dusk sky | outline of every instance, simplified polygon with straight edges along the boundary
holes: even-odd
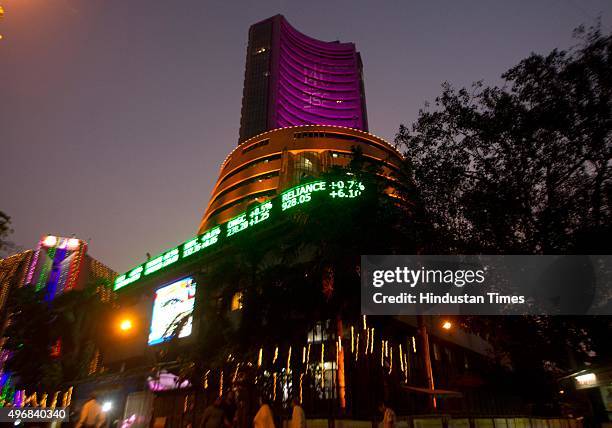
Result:
[[[90,242],[89,253],[120,273],[143,261],[147,252],[153,255],[194,236],[224,158],[237,144],[248,29],[251,24],[281,12],[297,30],[319,39],[355,42],[363,57],[370,132],[392,141],[400,123],[411,124],[426,101],[434,99],[441,91],[440,84],[446,80],[458,88],[480,79],[490,84],[499,84],[499,75],[533,51],[545,53],[556,47],[565,48],[573,45],[572,30],[580,24],[593,24],[600,15],[604,31],[612,29],[612,0],[470,1],[224,1],[183,0],[173,1],[139,0],[0,0],[6,15],[0,22],[0,184],[0,209],[12,217],[14,232],[11,239],[22,248],[33,248],[42,234],[74,235]]]

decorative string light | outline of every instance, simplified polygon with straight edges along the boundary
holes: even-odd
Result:
[[[412,348],[414,353],[418,352],[417,351],[416,348],[416,341],[414,336],[412,336]]]
[[[64,394],[62,402],[62,407],[68,407],[70,406],[72,393],[73,387],[70,387],[66,393],[64,393]]]
[[[305,364],[306,360],[306,346],[303,346],[302,355],[302,364]]]
[[[363,322],[363,330],[367,330],[366,314],[365,316],[364,314],[362,318]]]
[[[364,354],[367,354],[370,346],[369,344],[370,342],[370,329],[366,330],[367,337],[366,342],[365,350]]]
[[[286,373],[289,374],[290,370],[291,356],[292,352],[292,348],[290,345],[288,352],[287,364]]]
[[[260,348],[258,356],[258,361],[257,366],[258,368],[261,367],[262,363],[263,355],[263,348]]]
[[[275,349],[272,365],[273,364],[275,364],[277,360],[278,357],[278,353],[279,349],[277,345]]]
[[[354,328],[355,327],[351,326],[351,353],[354,353]]]
[[[23,403],[24,405],[29,404],[31,408],[32,407],[38,407],[37,397],[37,393],[35,391],[31,396],[27,397],[24,398],[24,402]]]
[[[220,375],[219,390],[219,396],[220,398],[223,394],[223,385],[224,381],[223,374],[223,370],[221,367],[220,371]]]
[[[276,401],[276,397],[277,381],[277,374],[276,371],[273,375],[273,401]]]
[[[321,349],[321,385],[322,391],[324,388],[324,381],[325,383],[324,374],[325,370],[324,369],[324,353],[325,345],[323,341]]]
[[[208,389],[209,385],[209,380],[208,382],[209,375],[211,370],[207,370],[205,374],[204,375],[203,382],[203,386],[205,390]]]
[[[36,266],[38,262],[39,257],[41,250],[41,245],[39,242],[39,244],[30,265],[27,275],[25,283],[29,285],[32,281]]]
[[[36,285],[36,291],[41,290],[44,286],[46,282],[48,273],[52,266],[55,255],[56,249],[55,247],[51,247],[47,252],[49,260],[44,263]]]
[[[391,374],[393,367],[393,347],[391,347],[390,349],[389,360],[390,358],[389,374]]]
[[[238,363],[236,366],[234,374],[232,380],[233,383],[235,383],[237,378],[239,368],[241,363]]]
[[[359,332],[356,337],[356,347],[354,355],[355,355],[355,361],[357,361],[359,357],[359,339],[360,337]]]
[[[58,397],[60,393],[60,391],[56,391],[53,397],[51,404],[50,403],[50,408],[55,409],[55,408],[57,404]]]
[[[309,342],[307,349],[306,365],[307,367],[306,369],[308,370],[309,360],[310,362],[310,353],[311,345]]]
[[[395,152],[402,160],[404,157],[396,147],[391,145],[382,138],[363,130],[337,125],[296,125],[294,126],[290,126],[278,128],[261,133],[250,138],[241,143],[229,153],[221,164],[220,171],[222,172],[234,152],[245,147],[252,141],[270,133],[286,129],[310,127],[327,127],[348,130],[358,133],[367,135],[383,142],[387,147]]]
[[[373,354],[374,344],[375,332],[374,327],[372,327],[371,332],[370,349],[370,354]]]
[[[380,364],[381,362],[381,367],[384,367],[385,347],[385,343],[383,339],[381,342],[381,359]]]
[[[299,398],[300,404],[302,404],[303,398],[303,379],[304,373],[302,373],[300,374],[299,383]]]
[[[68,276],[64,288],[66,290],[72,289],[75,285],[78,279],[80,272],[82,263],[83,255],[85,251],[86,244],[80,240],[80,244],[70,265]]]
[[[403,345],[399,344],[399,350],[400,368],[403,373],[404,371],[404,364],[403,355],[402,346]]]

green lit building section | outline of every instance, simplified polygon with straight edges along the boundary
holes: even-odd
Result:
[[[350,199],[358,197],[362,194],[366,187],[361,182],[354,180],[339,180],[331,182],[329,195],[333,198],[346,198]]]
[[[261,223],[269,219],[272,211],[273,205],[272,201],[268,201],[250,210],[248,215],[249,221],[249,226],[253,226],[257,224]]]
[[[218,225],[208,231],[204,234],[196,237],[188,241],[182,245],[182,257],[185,258],[217,243],[219,239],[219,235],[221,234],[221,229]]]
[[[233,218],[226,223],[227,227],[226,235],[229,237],[234,235],[271,218],[271,213],[273,206],[273,201],[267,201]]]
[[[148,275],[172,264],[179,260],[179,249],[175,248],[161,255],[156,257],[145,264],[144,275]]]
[[[114,284],[115,291],[135,282],[146,276],[162,270],[180,261],[215,245],[221,240],[223,231],[225,231],[225,237],[229,238],[259,224],[269,221],[272,217],[273,208],[278,202],[278,197],[260,204],[235,217],[223,224],[213,227],[204,233],[189,240],[170,250],[169,250],[117,277]],[[364,184],[356,180],[345,179],[329,181],[321,180],[298,185],[282,193],[280,198],[281,212],[285,211],[300,205],[306,204],[312,200],[312,194],[319,193],[333,199],[353,199],[359,197],[365,189]]]
[[[117,290],[140,279],[144,270],[144,266],[142,265],[133,269],[127,273],[120,276],[116,278],[114,286],[114,290]]]
[[[282,212],[294,207],[305,204],[311,201],[313,194],[319,192],[324,193],[333,198],[342,198],[351,199],[359,197],[365,189],[365,187],[362,182],[355,180],[338,180],[330,182],[319,181],[303,184],[292,188],[286,191],[281,194]]]
[[[317,181],[294,187],[286,191],[281,194],[282,212],[296,206],[304,204],[311,201],[313,193],[317,192],[326,191],[326,181]]]

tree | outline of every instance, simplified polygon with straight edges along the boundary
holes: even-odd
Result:
[[[502,75],[506,83],[501,87],[487,87],[482,82],[457,90],[445,82],[441,95],[435,99],[434,108],[420,111],[418,119],[411,128],[401,125],[395,143],[405,148],[407,170],[414,186],[414,196],[427,220],[429,238],[422,242],[425,252],[453,254],[609,254],[611,238],[612,160],[612,34],[602,34],[599,26],[585,30],[582,26],[574,33],[580,44],[569,50],[554,50],[547,55],[532,54]],[[467,327],[486,335],[500,354],[510,355],[515,370],[552,387],[550,375],[568,372],[578,361],[592,361],[593,357],[611,352],[609,339],[612,326],[609,318],[576,317],[472,317],[464,321]]]
[[[12,247],[12,243],[5,239],[12,233],[11,224],[11,218],[6,214],[2,211],[0,211],[0,255]]]
[[[35,291],[34,287],[23,287],[14,289],[8,301],[9,324],[5,334],[7,339],[4,347],[12,353],[6,367],[18,378],[19,386],[29,391],[34,390],[51,391],[64,383],[85,377],[88,373],[89,366],[102,333],[99,329],[105,326],[99,322],[111,306],[102,302],[96,292],[98,283],[91,283],[81,290],[73,290],[57,295],[52,302],[45,301],[45,290]]]
[[[507,83],[504,87],[485,87],[480,81],[468,89],[455,90],[445,82],[442,95],[436,98],[434,110],[421,110],[418,119],[411,129],[401,126],[395,142],[405,148],[407,163],[423,206],[437,233],[436,238],[444,241],[449,251],[473,253],[481,252],[517,254],[573,252],[578,253],[609,249],[612,181],[612,79],[610,69],[612,58],[612,35],[605,36],[596,28],[589,31],[577,30],[583,43],[570,51],[553,51],[545,56],[533,54],[502,75]]]

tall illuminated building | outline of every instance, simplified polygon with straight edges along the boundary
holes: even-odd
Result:
[[[360,151],[367,162],[380,166],[380,174],[388,178],[401,167],[402,155],[384,140],[367,132],[368,128],[361,57],[353,43],[325,42],[307,36],[293,28],[282,15],[277,15],[250,26],[248,41],[239,144],[222,163],[219,178],[198,229],[201,234],[211,227],[229,220],[255,202],[263,202],[306,179],[317,177],[335,166],[344,167],[349,163],[355,150]]]
[[[73,289],[81,289],[87,285],[100,279],[112,280],[117,275],[114,271],[86,253],[88,246],[85,241],[72,237],[61,237],[53,235],[44,235],[35,249],[25,251],[0,260],[0,311],[10,288],[28,286],[44,293],[46,300],[51,300],[57,295]]]
[[[250,26],[241,116],[240,143],[263,132],[282,127],[300,125],[334,125],[364,130],[368,129],[361,58],[353,43],[327,42],[311,38],[293,28],[282,15],[277,15]]]

